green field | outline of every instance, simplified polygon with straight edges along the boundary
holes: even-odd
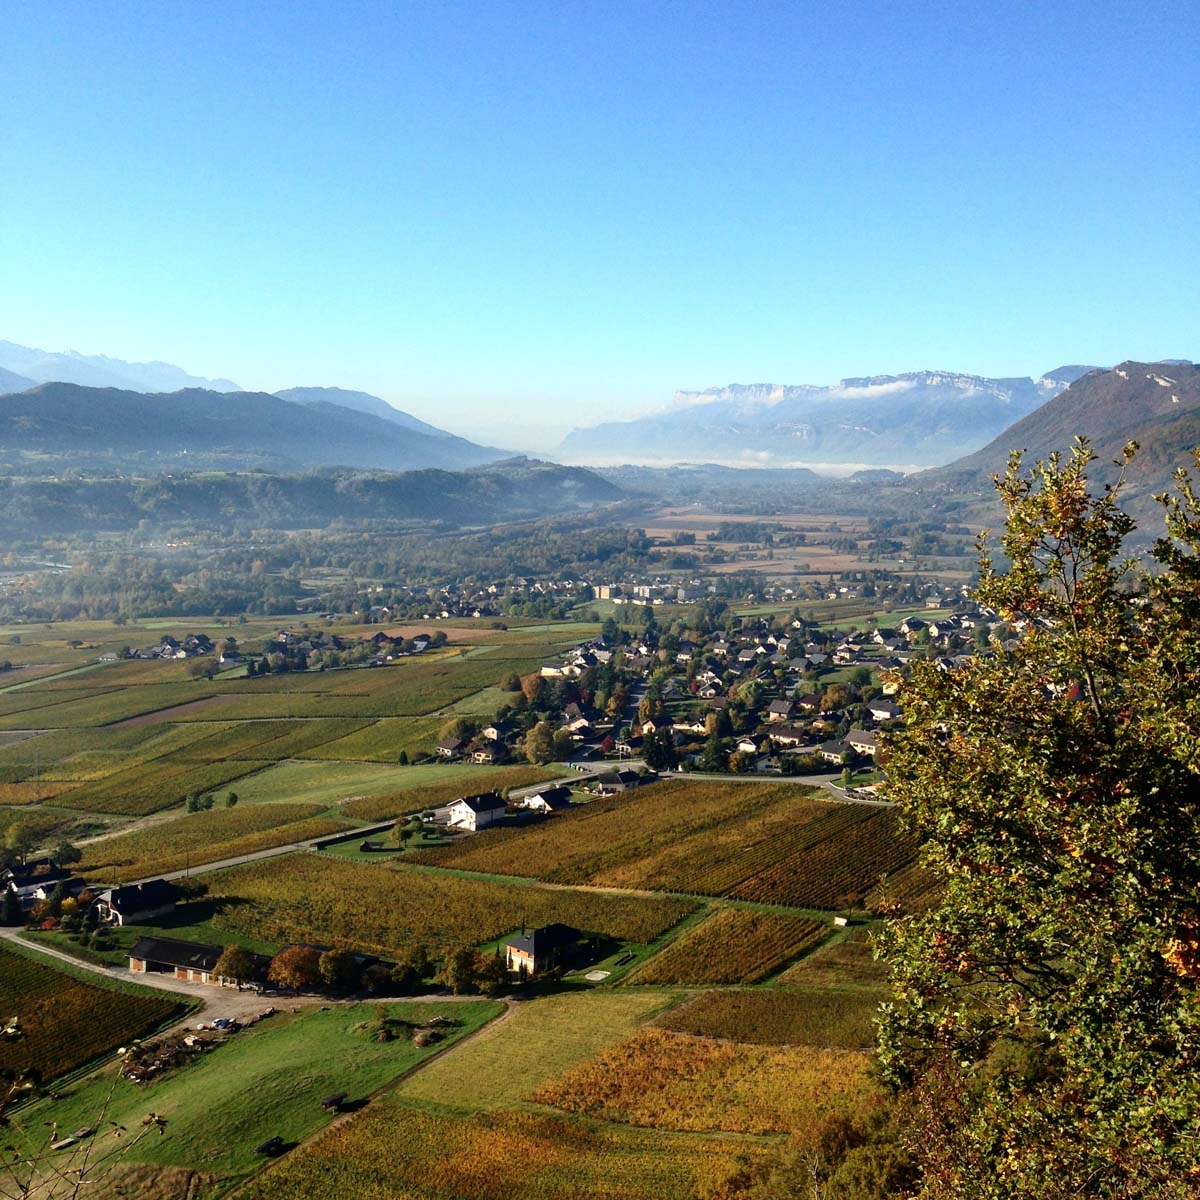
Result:
[[[462,1111],[511,1108],[525,1104],[539,1086],[623,1039],[671,1002],[669,993],[594,990],[549,996],[532,1003],[519,1005],[511,1015],[453,1055],[440,1060],[404,1082],[397,1094],[406,1100],[428,1102]]]
[[[365,1004],[278,1014],[144,1088],[124,1080],[118,1082],[106,1118],[135,1132],[149,1111],[165,1119],[165,1133],[139,1140],[125,1161],[195,1171],[212,1195],[221,1186],[235,1183],[263,1164],[253,1149],[272,1135],[293,1146],[332,1120],[319,1106],[323,1097],[338,1090],[348,1092],[350,1104],[362,1104],[371,1094],[446,1045],[477,1030],[503,1010],[499,1003],[478,1000],[467,1002]],[[112,1081],[113,1067],[60,1101],[40,1103],[22,1114],[21,1124],[39,1137],[43,1122],[53,1118],[63,1130],[94,1125]],[[421,1050],[407,1036],[386,1042],[373,1041],[367,1028],[381,1012],[418,1024],[439,1016],[458,1022],[441,1041]]]

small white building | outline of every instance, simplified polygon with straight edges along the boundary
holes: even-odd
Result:
[[[453,802],[449,807],[449,826],[475,831],[500,821],[505,814],[506,804],[503,798],[497,793],[493,791],[485,793],[461,798]]]
[[[571,806],[571,791],[569,787],[563,786],[551,787],[524,797],[520,802],[521,806],[527,809],[546,813],[563,810]]]

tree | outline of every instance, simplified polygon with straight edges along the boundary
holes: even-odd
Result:
[[[226,795],[225,800],[225,808],[232,808],[236,806],[239,800],[239,797],[237,793],[233,791],[229,791]]]
[[[480,964],[479,955],[473,946],[463,944],[447,948],[443,954],[443,965],[440,975],[441,982],[457,995],[471,993],[477,990],[477,983]]]
[[[299,990],[314,986],[321,978],[319,967],[320,953],[313,948],[302,946],[294,946],[281,951],[272,959],[266,976],[270,982],[281,988]]]
[[[642,752],[644,760],[648,766],[655,770],[671,770],[678,761],[671,730],[665,728],[644,736]]]
[[[1168,535],[1154,543],[1155,574],[1119,557],[1134,523],[1118,506],[1124,474],[1097,496],[1087,490],[1091,450],[1080,440],[1067,460],[1055,455],[1024,474],[1017,454],[996,486],[1006,511],[1003,573],[982,542],[978,599],[1020,630],[1015,648],[947,670],[917,661],[900,693],[908,728],[889,737],[889,794],[922,842],[922,861],[944,884],[940,902],[926,913],[891,920],[879,944],[892,969],[894,1001],[883,1009],[879,1051],[887,1078],[911,1092],[914,1121],[910,1145],[921,1172],[920,1197],[1192,1197],[1200,1170],[1200,1076],[1180,1066],[1200,1060],[1200,747],[1196,734],[1200,660],[1200,504],[1185,474],[1165,504]]]
[[[19,898],[14,891],[4,889],[2,907],[0,907],[0,924],[11,926],[23,924],[24,916]]]
[[[553,734],[552,745],[553,760],[567,760],[575,750],[575,743],[570,731],[565,728],[560,728]]]
[[[37,846],[38,832],[32,823],[24,821],[17,821],[10,826],[5,837],[5,848],[10,859],[24,865],[31,851]]]
[[[480,966],[477,975],[478,983],[481,991],[486,995],[492,997],[498,996],[509,988],[509,975],[505,961],[501,954],[498,953],[484,960]]]
[[[510,692],[516,692],[521,691],[522,685],[520,676],[515,671],[511,671],[502,678],[500,686],[503,690]]]
[[[320,977],[325,986],[336,991],[351,991],[360,983],[360,974],[354,954],[347,949],[335,948],[320,955],[318,966]]]
[[[228,945],[222,952],[212,970],[215,976],[236,982],[240,988],[243,984],[251,981],[257,973],[257,966],[254,954],[237,945]]]
[[[52,852],[53,861],[60,866],[69,866],[80,862],[83,856],[81,850],[75,845],[68,841],[62,841]]]
[[[554,757],[554,732],[550,724],[545,721],[539,721],[526,736],[523,743],[523,750],[529,762],[533,764],[541,764],[551,762]]]
[[[66,879],[59,881],[51,891],[47,898],[47,915],[55,917],[61,916],[63,902],[70,897],[66,887]]]

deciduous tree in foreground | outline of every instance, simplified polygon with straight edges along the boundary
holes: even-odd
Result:
[[[1023,472],[1017,455],[996,487],[1007,511],[1003,571],[983,546],[979,600],[1021,631],[1015,649],[970,659],[951,671],[917,662],[900,696],[908,728],[889,739],[889,792],[924,843],[924,861],[946,881],[938,907],[890,922],[880,944],[892,970],[894,997],[881,1018],[880,1047],[885,1074],[909,1092],[912,1150],[922,1175],[918,1195],[930,1198],[1194,1197],[1200,1193],[1200,540],[1200,503],[1182,471],[1175,496],[1163,496],[1168,534],[1154,545],[1151,570],[1121,556],[1133,523],[1116,504],[1136,445],[1128,446],[1118,482],[1090,496],[1086,480],[1093,455],[1082,440],[1071,454]]]

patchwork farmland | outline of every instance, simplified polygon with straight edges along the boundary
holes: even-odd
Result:
[[[778,1163],[782,1147],[811,1151],[833,1121],[858,1130],[876,1121],[884,1101],[870,1074],[871,1021],[883,992],[865,940],[873,905],[921,905],[933,888],[888,808],[843,804],[803,782],[672,777],[617,795],[600,795],[572,776],[568,802],[548,817],[516,810],[477,834],[447,833],[418,819],[464,795],[562,782],[564,767],[510,757],[498,764],[435,754],[448,726],[502,722],[541,664],[596,630],[571,623],[488,631],[463,624],[441,648],[377,668],[188,678],[177,661],[72,662],[70,647],[55,647],[59,671],[35,669],[0,696],[0,833],[24,825],[48,852],[65,840],[78,844],[76,870],[94,890],[157,875],[188,875],[185,899],[170,913],[91,933],[53,918],[22,936],[80,961],[75,975],[0,947],[0,1003],[19,1013],[31,1036],[0,1065],[59,1077],[179,1015],[191,997],[113,985],[78,971],[123,968],[139,940],[240,947],[270,959],[288,946],[343,949],[383,960],[371,986],[424,996],[367,1005],[338,990],[289,998],[284,1012],[141,1091],[104,1067],[59,1105],[58,1120],[84,1124],[83,1109],[107,1094],[116,1119],[135,1124],[150,1110],[167,1117],[166,1134],[134,1144],[111,1183],[148,1199],[238,1195],[562,1198],[594,1194],[625,1200],[747,1200]],[[479,974],[467,994],[528,930],[566,928],[586,956],[554,963],[544,979],[508,979],[497,1002],[456,996],[449,963],[465,955]],[[349,1087],[353,1104],[327,1131],[317,1100]],[[72,1040],[44,1037],[56,1006],[71,1022]],[[268,1166],[254,1147],[278,1134],[288,1149]],[[344,834],[343,843],[321,850],[294,846]]]

